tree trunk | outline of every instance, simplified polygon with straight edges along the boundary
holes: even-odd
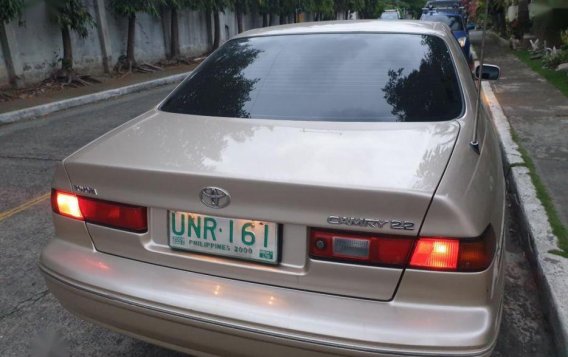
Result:
[[[212,37],[211,26],[212,28],[211,19],[211,10],[207,9],[205,12],[206,25],[207,29],[207,41],[208,45],[211,45],[212,41]]]
[[[8,26],[5,22],[0,22],[0,41],[1,47],[0,47],[4,57],[4,60],[10,83],[12,87],[18,89],[24,87],[24,81],[19,77],[20,72],[16,69],[16,65],[14,62],[14,55],[15,35]]]
[[[243,20],[243,13],[239,5],[236,9],[237,27],[238,33],[242,33],[244,31]]]
[[[73,67],[73,63],[72,46],[69,28],[65,26],[61,28],[63,44],[63,50],[62,69],[70,71]]]
[[[269,21],[268,25],[270,26],[273,26],[274,22],[274,16],[271,12],[269,15],[269,20],[268,23]]]
[[[178,13],[177,9],[172,7],[171,12],[171,34],[170,43],[171,47],[170,50],[170,54],[172,59],[176,59],[180,57],[180,47],[179,34],[178,17]]]
[[[127,49],[127,59],[129,67],[129,70],[131,70],[133,65],[135,65],[134,47],[135,45],[135,32],[136,14],[134,13],[129,16],[128,21],[128,26]]]
[[[528,32],[530,25],[529,21],[530,21],[529,17],[528,0],[519,0],[518,3],[518,35],[520,40],[522,41],[523,40],[523,36],[525,32]]]
[[[268,15],[269,14],[265,13],[263,15],[263,22],[262,27],[267,27],[268,25]]]
[[[221,31],[220,24],[220,16],[219,11],[214,11],[214,35],[213,50],[217,49],[219,47],[220,41],[220,35]]]

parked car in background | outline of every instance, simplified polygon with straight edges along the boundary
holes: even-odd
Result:
[[[464,24],[468,22],[468,13],[465,9],[461,4],[460,0],[429,0],[423,9],[423,13],[427,13],[431,11],[436,11],[461,15],[464,20]]]
[[[425,5],[425,9],[448,8],[459,8],[460,6],[460,1],[458,0],[429,0],[431,1],[427,1]]]
[[[389,9],[391,10],[386,10],[380,15],[379,19],[382,20],[400,20],[401,18],[400,12],[398,10],[394,9]]]
[[[471,53],[471,43],[469,37],[469,33],[462,16],[457,13],[447,12],[443,10],[433,10],[422,14],[420,20],[423,21],[440,22],[448,25],[454,36],[458,42],[471,68],[473,65],[473,57]]]
[[[504,283],[505,187],[500,150],[494,128],[484,109],[475,121],[477,90],[461,49],[448,27],[435,22],[370,20],[311,23],[269,27],[245,32],[231,39],[211,55],[158,106],[85,146],[57,165],[51,190],[55,235],[42,252],[39,265],[50,290],[68,310],[100,324],[150,342],[194,355],[250,356],[490,356],[497,339],[502,312]],[[496,80],[500,69],[488,65],[478,74]],[[475,149],[469,144],[475,132],[480,140]]]

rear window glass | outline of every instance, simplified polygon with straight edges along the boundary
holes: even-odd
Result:
[[[452,31],[464,31],[463,23],[459,15],[454,16],[450,15],[434,14],[426,14],[421,16],[421,20],[425,21],[440,22],[444,23],[448,25]]]
[[[440,121],[456,118],[462,111],[461,93],[451,56],[445,42],[438,37],[412,34],[310,34],[243,38],[230,41],[208,58],[162,105],[161,111],[207,116],[318,121]]]
[[[397,12],[392,12],[386,11],[382,13],[380,17],[382,19],[399,19],[398,14]]]

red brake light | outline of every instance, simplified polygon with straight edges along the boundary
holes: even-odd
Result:
[[[420,238],[417,243],[410,261],[410,268],[427,268],[449,270],[456,270],[458,263],[459,241],[439,238]]]
[[[119,203],[78,196],[68,193],[52,190],[52,207],[55,212],[71,218],[83,220],[87,222],[135,232],[143,232],[147,231],[147,211],[146,207],[135,206]]]
[[[408,268],[432,270],[440,270],[470,272],[481,271],[487,269],[492,262],[496,246],[496,238],[493,230],[490,225],[479,238],[472,239],[424,238],[419,238],[414,249]]]
[[[310,257],[318,259],[356,263],[397,267],[404,267],[407,263],[408,259],[414,240],[413,238],[399,237],[386,237],[360,233],[325,231],[312,229],[310,233]]]

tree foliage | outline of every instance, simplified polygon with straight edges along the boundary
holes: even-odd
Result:
[[[400,8],[404,9],[408,12],[413,16],[415,17],[419,17],[422,12],[422,9],[425,5],[426,1],[424,0],[404,0],[397,3]]]
[[[163,6],[170,9],[180,10],[188,8],[191,9],[199,9],[202,2],[198,0],[164,0],[162,3]]]
[[[89,29],[94,25],[94,21],[87,9],[82,0],[46,0],[49,15],[53,22],[57,24],[60,29],[66,28],[76,32],[79,36],[83,38],[87,37]]]
[[[127,17],[131,16],[139,12],[144,12],[155,16],[159,16],[159,11],[160,5],[164,5],[164,1],[160,0],[111,0],[110,5],[113,10],[117,15]],[[178,0],[176,2],[180,2],[183,0]]]
[[[0,0],[0,21],[7,22],[17,19],[21,17],[24,6],[25,5],[24,0]]]
[[[358,12],[364,9],[365,7],[365,0],[335,0],[334,3],[334,8],[336,12],[356,11]]]
[[[216,12],[223,12],[227,8],[233,7],[233,3],[234,4],[233,0],[200,0],[201,3],[200,8],[201,8],[207,11]]]
[[[73,64],[72,46],[70,32],[72,31],[76,33],[82,38],[87,37],[90,27],[94,26],[94,21],[82,0],[45,0],[50,19],[60,28],[62,36],[63,48],[62,68],[66,73],[65,77],[69,77],[69,72],[71,72]]]
[[[374,19],[378,18],[385,8],[385,2],[380,0],[364,0],[364,4],[363,8],[359,12],[360,17],[364,19]]]

